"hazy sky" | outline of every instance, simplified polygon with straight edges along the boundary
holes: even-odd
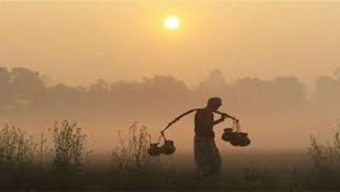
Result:
[[[309,83],[320,74],[330,74],[340,63],[340,2],[292,1],[239,1],[205,0],[167,1],[153,0],[143,1],[139,0],[93,1],[86,0],[59,1],[35,0],[11,1],[0,1],[0,65],[8,67],[22,66],[31,68],[49,76],[55,81],[62,81],[74,84],[87,83],[102,78],[112,81],[119,79],[137,79],[155,74],[171,74],[191,84],[205,79],[208,72],[215,68],[222,69],[228,81],[248,75],[263,78],[270,78],[281,75],[296,75]],[[166,15],[176,14],[181,20],[181,29],[175,33],[164,29],[163,22]]]

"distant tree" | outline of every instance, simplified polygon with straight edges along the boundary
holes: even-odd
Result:
[[[318,78],[316,88],[315,94],[316,100],[320,105],[321,106],[326,107],[329,109],[334,107],[338,105],[340,96],[340,79],[338,80],[334,79],[333,77],[327,76],[322,76]]]
[[[11,98],[14,103],[13,106],[12,104],[13,109],[26,109],[30,108],[34,105],[33,103],[40,100],[43,96],[45,92],[46,88],[43,81],[40,77],[38,72],[34,72],[28,69],[24,68],[13,68],[11,72],[11,79],[10,84],[11,94],[12,92]]]
[[[235,87],[237,96],[237,100],[240,104],[242,108],[246,108],[250,112],[277,112],[287,110],[300,108],[306,104],[306,95],[303,84],[298,81],[295,77],[279,77],[272,81],[267,81],[261,80],[257,78],[248,78],[239,79]]]
[[[84,96],[86,93],[85,88],[81,87],[75,87],[67,86],[63,84],[60,84],[47,88],[45,96],[42,102],[41,102],[44,106],[47,111],[51,111],[49,110],[55,111],[62,112],[66,113],[79,111],[84,104]]]
[[[340,81],[340,67],[337,68],[333,71],[335,72],[333,72],[337,80]]]
[[[98,79],[98,80],[91,84],[89,86],[87,89],[86,96],[86,100],[87,100],[86,104],[88,107],[95,108],[102,108],[109,105],[111,99],[112,99],[109,94],[110,90],[109,89],[109,83],[102,79]]]
[[[11,88],[10,84],[11,74],[6,68],[2,67],[0,67],[0,110],[2,110],[6,105],[10,103],[12,95]]]
[[[211,72],[210,72],[206,81],[200,83],[197,89],[200,93],[205,95],[207,97],[219,95],[224,95],[224,94],[229,92],[230,87],[226,82],[222,72],[218,69],[216,69]]]
[[[273,102],[277,102],[277,105],[279,105],[281,109],[297,109],[302,107],[306,105],[306,93],[304,85],[295,77],[277,77],[273,82],[273,91],[272,89],[273,97],[275,98]]]

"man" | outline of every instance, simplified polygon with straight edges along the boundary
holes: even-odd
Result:
[[[201,179],[203,177],[211,177],[219,173],[221,168],[221,157],[217,147],[214,140],[215,134],[212,128],[219,123],[223,122],[227,117],[237,120],[237,119],[224,113],[220,113],[221,116],[218,120],[214,120],[213,112],[216,112],[222,104],[222,99],[217,97],[209,98],[206,108],[198,109],[195,115],[195,126],[194,149],[194,155],[196,166],[196,173],[197,179]]]
[[[217,112],[218,108],[222,105],[222,100],[218,97],[209,98],[206,108],[194,109],[190,110],[182,114],[169,123],[166,128],[161,131],[161,134],[164,136],[165,131],[176,122],[185,116],[191,113],[196,111],[195,118],[195,126],[194,149],[194,154],[196,166],[196,173],[197,179],[201,179],[203,177],[210,177],[215,175],[219,173],[221,168],[221,158],[214,139],[215,135],[213,129],[214,125],[224,121],[227,117],[238,121],[235,117],[233,117],[225,113]],[[217,113],[221,115],[220,119],[215,121],[213,113]]]

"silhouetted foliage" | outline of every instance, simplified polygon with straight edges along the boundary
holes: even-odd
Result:
[[[125,122],[132,120],[163,123],[178,113],[194,107],[202,107],[210,96],[220,96],[223,100],[223,110],[228,111],[244,119],[242,123],[251,129],[264,128],[269,135],[279,131],[284,135],[296,129],[292,126],[287,126],[288,122],[296,122],[299,118],[299,122],[307,124],[307,119],[318,120],[320,116],[324,116],[323,110],[332,111],[332,116],[338,116],[340,112],[337,100],[340,96],[340,84],[338,75],[322,77],[318,82],[317,89],[307,99],[306,86],[295,77],[278,77],[270,80],[248,77],[243,77],[233,81],[225,79],[222,70],[215,70],[207,75],[207,79],[195,86],[190,87],[183,82],[169,75],[158,75],[136,81],[125,80],[110,82],[100,79],[87,86],[72,86],[64,84],[46,85],[38,73],[24,68],[16,68],[10,69],[0,68],[0,108],[1,120],[15,119],[28,120],[45,124],[57,118],[63,118],[84,120],[93,125],[100,123],[96,128],[98,137],[106,138],[108,143],[109,136],[101,131],[112,129],[117,129]],[[299,143],[308,145],[308,139],[304,139]],[[252,133],[254,139],[263,136]],[[306,129],[304,125],[299,131]],[[189,133],[190,129],[183,129]],[[263,118],[267,118],[265,124]],[[281,144],[285,143],[282,138]],[[32,122],[30,128],[34,126]],[[112,128],[112,124],[117,125]],[[268,116],[273,117],[269,120]],[[301,134],[292,134],[296,136]],[[262,142],[266,140],[257,141]]]
[[[56,168],[60,168],[65,169],[63,168],[79,167],[83,164],[84,158],[87,152],[86,149],[86,134],[84,134],[81,127],[78,127],[76,122],[70,123],[65,120],[60,125],[57,121],[53,130],[52,129],[53,137],[54,163]]]
[[[22,168],[29,163],[32,163],[34,158],[35,158],[37,146],[35,142],[33,141],[32,137],[27,136],[25,132],[20,129],[13,126],[5,125],[0,131],[0,166],[3,168],[14,166]]]
[[[339,188],[337,183],[340,173],[340,134],[339,130],[334,133],[334,137],[329,141],[327,141],[327,144],[321,144],[313,135],[311,138],[311,143],[309,149],[309,154],[311,158],[313,167],[312,172],[312,187],[317,189],[324,190],[335,190]]]
[[[329,110],[338,110],[340,105],[339,106],[340,90],[340,78],[339,71],[340,67],[338,69],[334,71],[334,77],[330,76],[321,76],[317,81],[315,96],[316,101],[321,108]]]
[[[125,137],[122,136],[120,131],[119,138],[119,146],[116,147],[112,153],[112,163],[115,171],[117,171],[122,174],[129,174],[144,171],[147,167],[152,159],[150,157],[147,153],[147,149],[148,149],[151,137],[147,132],[145,126],[140,127],[135,121],[128,129],[128,135]]]
[[[303,84],[294,77],[280,77],[270,81],[266,81],[254,78],[245,77],[234,82],[227,83],[224,79],[222,71],[218,70],[212,71],[205,82],[201,82],[197,87],[190,88],[182,82],[171,76],[165,76],[157,75],[151,78],[145,78],[141,81],[120,81],[109,83],[101,79],[86,87],[77,87],[60,84],[50,86],[46,86],[38,73],[24,68],[14,68],[10,71],[5,68],[0,68],[0,110],[15,113],[20,110],[29,108],[30,112],[34,111],[40,113],[47,111],[53,113],[69,112],[72,108],[73,113],[81,110],[113,112],[117,109],[121,110],[125,110],[123,106],[129,106],[129,110],[125,111],[127,113],[133,111],[137,113],[147,110],[148,113],[158,113],[168,107],[183,105],[191,106],[206,100],[207,97],[219,95],[227,101],[233,101],[229,103],[231,108],[235,108],[236,110],[246,108],[250,112],[258,111],[259,108],[265,112],[274,112],[295,109],[306,105],[306,95]],[[324,78],[319,81],[318,95],[322,98],[328,97],[331,93],[332,88],[336,87],[336,79]]]
[[[297,154],[292,153],[286,154],[278,153],[277,158],[280,160],[273,160],[273,155],[269,153],[259,153],[261,159],[252,154],[245,157],[246,153],[238,154],[230,153],[226,159],[225,169],[219,181],[196,181],[188,162],[181,158],[184,154],[167,159],[168,162],[177,162],[172,165],[158,158],[148,156],[146,151],[150,140],[147,128],[136,123],[131,124],[127,131],[127,136],[120,137],[120,144],[114,150],[112,154],[112,165],[114,172],[110,169],[110,165],[103,166],[99,160],[93,165],[83,163],[83,158],[86,151],[86,138],[82,130],[75,124],[64,120],[61,124],[57,123],[52,131],[52,137],[48,138],[52,140],[52,156],[53,160],[41,167],[40,157],[44,150],[37,150],[37,146],[44,148],[46,139],[41,135],[40,146],[22,131],[14,127],[6,126],[0,130],[0,180],[0,190],[78,190],[190,190],[230,190],[234,191],[243,190],[270,191],[274,190],[293,191],[327,190],[338,191],[339,187],[337,180],[339,176],[340,140],[340,135],[337,130],[331,143],[323,146],[315,137],[311,137],[311,144],[309,150],[312,166],[307,165],[308,159],[296,160]],[[304,166],[295,168],[286,161],[289,156]],[[68,168],[81,166],[83,171],[63,171]],[[59,169],[54,169],[55,165]]]

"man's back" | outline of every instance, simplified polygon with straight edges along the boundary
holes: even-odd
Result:
[[[198,110],[195,115],[195,135],[199,137],[206,137],[213,138],[215,135],[213,131],[213,124],[214,120],[213,113],[207,109],[205,108]]]

